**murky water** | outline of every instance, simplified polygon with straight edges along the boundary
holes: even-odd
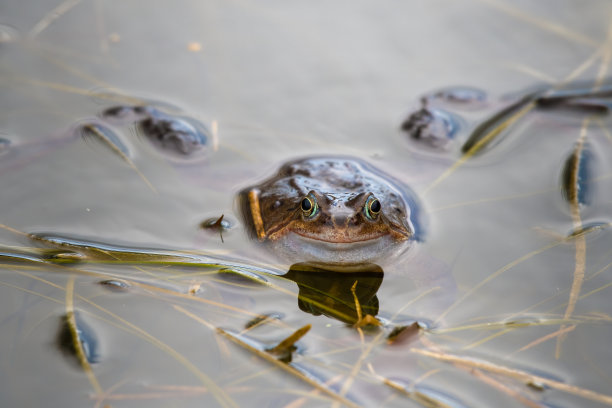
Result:
[[[609,339],[612,334],[609,297],[612,256],[612,140],[608,107],[611,6],[605,1],[504,2],[496,0],[311,4],[224,2],[126,2],[78,0],[40,4],[0,4],[0,397],[1,406],[439,406],[604,406],[612,404]],[[241,189],[261,182],[292,158],[319,154],[357,156],[411,187],[419,197],[425,221],[422,239],[403,258],[381,268],[339,274],[313,270],[309,265],[283,263],[247,236],[234,198]],[[543,89],[570,89],[576,97],[558,101]]]

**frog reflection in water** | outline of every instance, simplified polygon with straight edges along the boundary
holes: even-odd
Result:
[[[269,245],[274,252],[293,262],[307,262],[334,267],[355,264],[378,263],[389,260],[405,251],[419,235],[418,208],[416,199],[411,190],[387,175],[358,159],[346,157],[317,157],[297,160],[285,164],[275,176],[258,185],[244,189],[240,194],[243,217],[252,235]]]

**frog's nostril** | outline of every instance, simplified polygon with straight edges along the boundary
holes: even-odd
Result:
[[[344,227],[348,225],[349,221],[349,217],[345,215],[336,215],[334,216],[333,217],[333,222],[336,227]]]

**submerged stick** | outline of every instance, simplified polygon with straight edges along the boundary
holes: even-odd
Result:
[[[573,155],[570,183],[568,192],[570,204],[571,215],[574,228],[577,230],[582,228],[582,222],[580,208],[580,184],[579,176],[581,165],[581,160],[585,142],[588,127],[590,120],[590,116],[584,119],[579,137]],[[575,263],[574,274],[568,304],[564,314],[564,319],[569,319],[574,311],[576,304],[578,300],[585,275],[586,253],[586,237],[582,234],[575,238]],[[559,359],[561,351],[561,345],[567,334],[562,334],[557,339],[555,358]],[[566,328],[562,325],[561,330]]]
[[[76,357],[81,367],[85,373],[96,394],[101,395],[103,391],[95,375],[87,358],[81,342],[76,320],[75,315],[73,299],[74,289],[74,278],[72,275],[68,280],[66,287],[66,296],[65,300],[66,316],[66,322],[72,341],[72,346]]]
[[[352,408],[358,408],[358,405],[328,388],[311,378],[307,376],[292,366],[284,363],[278,360],[272,355],[256,348],[248,344],[237,337],[226,331],[221,328],[217,328],[216,331],[223,336],[243,348],[281,369],[307,383],[329,396],[335,401]]]
[[[531,374],[527,372],[491,363],[445,353],[443,352],[437,352],[415,348],[410,348],[411,352],[442,361],[453,363],[475,369],[479,369],[513,378],[526,384],[532,383],[541,384],[557,390],[565,392],[587,399],[606,404],[612,406],[612,396],[579,387],[543,377]]]

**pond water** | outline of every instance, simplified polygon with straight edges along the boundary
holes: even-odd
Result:
[[[106,407],[155,406],[425,406],[429,407],[550,406],[612,406],[611,304],[612,244],[612,121],[609,114],[612,5],[605,1],[543,1],[453,0],[312,3],[217,1],[147,2],[65,0],[0,3],[0,406],[81,406]],[[362,270],[338,271],[280,259],[248,235],[236,196],[242,189],[261,183],[291,159],[318,155],[351,156],[370,164],[415,192],[422,221],[412,247],[397,259]]]

